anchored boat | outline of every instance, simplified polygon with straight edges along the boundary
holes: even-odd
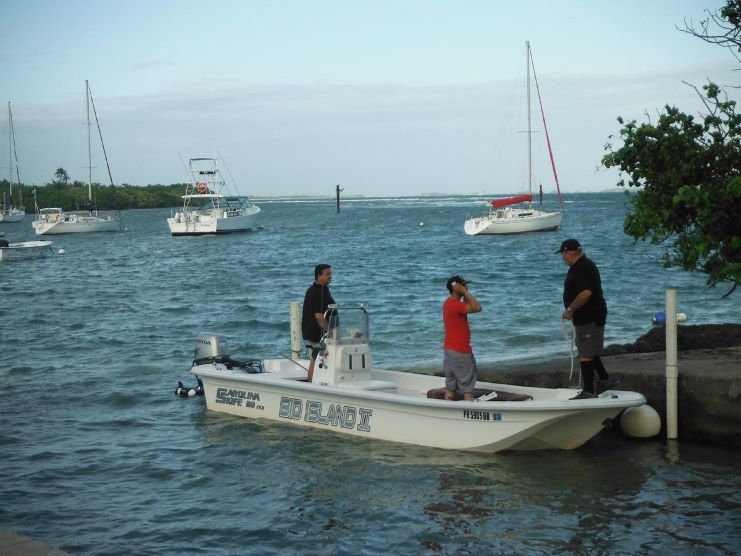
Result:
[[[578,390],[541,388],[478,382],[475,401],[448,401],[440,399],[446,382],[443,377],[374,368],[369,341],[369,316],[365,304],[355,307],[330,306],[326,316],[330,326],[315,366],[313,383],[307,382],[308,360],[299,357],[241,361],[231,358],[225,336],[205,332],[198,336],[192,370],[202,385],[208,409],[243,417],[267,419],[363,437],[438,448],[492,453],[503,450],[570,449],[579,447],[601,431],[605,424],[629,407],[639,406],[647,402],[642,394],[631,392],[610,390],[593,399],[571,400]],[[296,323],[292,322],[293,354],[300,352],[300,337]]]
[[[86,116],[87,126],[88,194],[87,201],[81,204],[76,211],[68,213],[59,207],[39,208],[34,194],[36,209],[36,219],[31,223],[37,235],[54,235],[72,233],[85,233],[118,231],[123,228],[121,214],[117,213],[100,214],[95,208],[92,195],[92,171],[91,124],[90,109],[92,109],[106,163],[111,188],[114,187],[106,153],[91,91],[88,80],[85,85]]]
[[[12,114],[10,102],[8,102],[8,118],[9,140],[9,167],[8,190],[8,197],[3,191],[3,202],[0,208],[0,223],[9,222],[19,222],[23,220],[25,216],[25,210],[21,207],[13,206],[14,199],[13,190],[13,171],[15,168],[16,178],[16,182],[18,186],[19,198],[21,193],[21,186],[19,172]]]
[[[53,254],[51,247],[53,241],[38,241],[40,240],[10,243],[4,239],[0,239],[0,261],[25,259],[45,256],[47,254]]]
[[[530,103],[530,78],[531,66],[535,81],[553,174],[558,191],[561,208],[563,207],[559,183],[540,95],[531,54],[530,43],[526,41],[526,80],[527,114],[528,162],[528,193],[512,197],[492,200],[488,213],[478,217],[471,217],[464,222],[464,232],[469,235],[488,235],[511,234],[544,231],[554,231],[559,228],[563,216],[562,212],[549,212],[533,206],[532,183],[532,131]],[[540,196],[542,202],[542,186]]]
[[[232,193],[222,176],[216,158],[191,158],[188,167],[191,179],[183,196],[183,206],[166,220],[173,236],[217,234],[246,231],[256,227],[257,216],[262,210],[258,207],[251,204],[247,196]]]

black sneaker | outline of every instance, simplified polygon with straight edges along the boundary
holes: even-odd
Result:
[[[619,383],[618,379],[609,378],[607,379],[602,379],[598,380],[597,389],[597,394],[600,394],[608,390],[614,389]]]
[[[571,400],[588,399],[592,399],[597,397],[596,395],[592,393],[585,390],[580,391],[575,397],[570,398]]]

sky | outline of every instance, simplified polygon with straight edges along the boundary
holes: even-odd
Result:
[[[619,146],[617,116],[642,122],[655,119],[667,103],[693,115],[703,109],[697,93],[684,81],[700,87],[709,80],[728,85],[740,84],[739,64],[729,51],[677,30],[687,21],[696,23],[726,3],[718,0],[532,0],[528,2],[489,0],[240,0],[236,1],[110,0],[1,0],[0,17],[0,101],[11,103],[20,178],[25,184],[48,184],[59,166],[66,169],[72,179],[86,180],[84,81],[89,80],[115,184],[142,185],[186,182],[185,159],[216,155],[241,193],[252,195],[333,195],[338,183],[346,195],[503,194],[527,191],[527,129],[525,105],[525,41],[530,41],[560,185],[563,193],[613,190],[620,176],[600,166],[607,142]],[[535,95],[533,91],[533,176],[546,192],[555,191]],[[8,119],[4,113],[0,146],[0,177],[8,177]],[[108,182],[100,149],[93,154],[94,180]]]

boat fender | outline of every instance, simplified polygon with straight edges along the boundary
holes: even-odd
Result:
[[[195,389],[184,386],[182,382],[178,381],[178,386],[175,391],[175,394],[181,397],[189,397],[195,395]]]
[[[666,315],[665,311],[660,311],[655,313],[652,319],[652,323],[658,325],[662,325],[666,324]],[[686,322],[688,318],[685,313],[680,312],[676,314],[676,318],[677,322]]]
[[[628,408],[624,411],[620,419],[620,424],[623,434],[629,437],[636,438],[649,438],[659,435],[661,428],[661,418],[654,408],[646,404],[640,406]]]
[[[200,379],[198,379],[198,385],[195,387],[185,387],[181,381],[178,382],[178,386],[175,391],[175,394],[180,397],[191,397],[199,395],[203,395],[203,385]]]

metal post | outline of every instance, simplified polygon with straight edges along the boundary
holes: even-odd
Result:
[[[678,372],[677,336],[676,301],[676,290],[666,290],[665,328],[666,356],[666,408],[667,430],[667,439],[677,439],[678,435],[678,409],[677,394]]]
[[[292,301],[289,303],[290,311],[290,321],[291,343],[291,348],[292,360],[299,360],[302,348],[301,338],[302,338],[301,332],[300,315],[300,302],[296,301]]]
[[[344,188],[340,188],[340,184],[336,184],[336,210],[338,215],[340,212],[340,192],[344,190]]]

